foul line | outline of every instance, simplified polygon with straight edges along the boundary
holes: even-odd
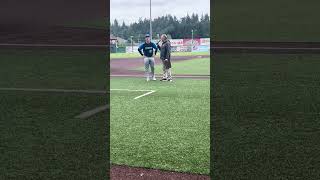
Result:
[[[149,95],[157,91],[153,90],[137,90],[123,89],[110,89],[110,91],[122,91],[137,92],[147,92],[143,94],[134,98],[134,100],[138,99],[145,96]]]

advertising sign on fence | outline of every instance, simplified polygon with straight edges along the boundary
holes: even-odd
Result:
[[[194,46],[192,50],[192,52],[206,52],[210,51],[210,46],[209,46],[203,45],[205,46]]]
[[[183,41],[183,45],[186,46],[193,46],[191,45],[196,46],[200,45],[200,39],[192,39],[194,40],[190,39],[184,39]]]
[[[172,39],[170,40],[171,46],[183,46],[183,41],[184,43],[183,39]]]
[[[200,45],[205,46],[210,46],[210,38],[201,38],[200,41]]]

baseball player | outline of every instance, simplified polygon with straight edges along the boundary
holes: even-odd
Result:
[[[164,34],[162,35],[161,36],[161,45],[159,41],[157,44],[158,49],[159,47],[160,53],[160,59],[162,60],[163,70],[163,78],[159,81],[172,81],[171,68],[171,46],[170,42],[167,37],[168,36]]]
[[[151,43],[150,35],[148,34],[146,34],[145,39],[145,43],[141,44],[138,49],[139,53],[144,57],[145,75],[148,82],[151,79],[155,81],[156,79],[154,69],[155,62],[154,57],[154,55],[156,55],[158,49],[156,45],[152,41]],[[151,71],[150,73],[149,68],[150,66]]]

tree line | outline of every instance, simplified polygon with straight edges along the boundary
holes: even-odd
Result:
[[[170,37],[174,39],[192,38],[192,29],[193,31],[194,38],[210,38],[210,18],[208,14],[202,15],[201,14],[200,18],[198,14],[191,14],[193,15],[188,15],[179,19],[175,16],[167,15],[159,17],[153,19],[152,24],[153,38],[158,38],[157,36],[162,34],[166,34]],[[128,25],[123,22],[120,24],[116,18],[111,24],[110,29],[112,35],[128,40],[133,36],[134,41],[140,41],[140,42],[144,40],[144,35],[149,32],[149,26],[150,24],[149,19],[144,19],[140,18],[139,21]]]

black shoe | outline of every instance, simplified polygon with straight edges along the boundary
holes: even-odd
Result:
[[[167,79],[167,81],[172,82],[174,80],[170,79]]]
[[[159,80],[161,81],[167,81],[167,79],[166,78],[162,78],[162,79]]]

